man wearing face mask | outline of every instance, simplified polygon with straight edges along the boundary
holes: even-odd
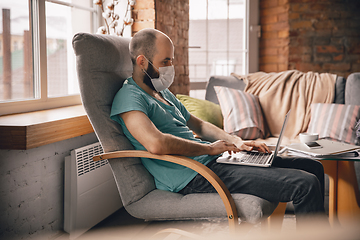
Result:
[[[111,112],[111,118],[121,124],[124,133],[136,150],[145,150],[155,154],[170,154],[187,156],[207,166],[219,176],[232,193],[246,193],[255,195],[274,202],[286,202],[293,201],[296,213],[301,215],[306,213],[323,214],[324,210],[323,202],[324,176],[322,165],[318,162],[310,159],[275,159],[271,168],[263,168],[229,165],[216,163],[217,156],[226,151],[257,150],[263,152],[270,152],[268,148],[264,143],[244,141],[239,137],[226,133],[221,129],[190,114],[185,108],[168,89],[174,79],[174,49],[173,44],[169,37],[156,29],[144,29],[135,34],[130,43],[130,54],[133,65],[133,74],[125,82],[114,99]],[[159,189],[186,194],[200,192],[216,192],[213,188],[203,177],[192,170],[176,164],[158,160],[141,158],[142,163],[154,177],[156,186]],[[193,132],[197,134],[201,139],[195,138]]]

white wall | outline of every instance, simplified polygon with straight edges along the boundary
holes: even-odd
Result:
[[[98,141],[94,133],[86,135],[51,144],[28,150],[0,150],[0,239],[52,239],[63,232],[64,176],[64,157],[70,155],[70,150],[93,143]]]

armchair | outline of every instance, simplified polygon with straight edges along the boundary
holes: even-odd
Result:
[[[279,203],[272,203],[255,196],[244,194],[230,194],[226,187],[218,177],[207,167],[191,159],[181,156],[155,155],[145,151],[135,151],[130,143],[123,133],[120,125],[109,118],[113,98],[122,85],[124,80],[132,74],[132,65],[128,51],[129,39],[115,36],[78,33],[73,37],[73,46],[76,57],[78,76],[82,101],[90,121],[104,150],[105,154],[95,157],[94,160],[108,159],[114,175],[123,205],[129,214],[137,218],[148,220],[166,220],[217,217],[228,217],[230,229],[234,229],[238,222],[238,214],[241,221],[256,223],[269,217]],[[140,157],[154,158],[181,164],[194,170],[203,175],[215,188],[219,194],[214,193],[185,195],[156,189],[154,179],[142,164]]]

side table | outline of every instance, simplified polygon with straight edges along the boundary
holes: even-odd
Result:
[[[324,159],[319,161],[323,164],[325,173],[329,175],[329,219],[332,226],[336,220],[341,224],[354,218],[359,219],[360,217],[360,195],[356,175],[354,164],[354,160],[345,160],[341,159],[337,160],[331,159]]]

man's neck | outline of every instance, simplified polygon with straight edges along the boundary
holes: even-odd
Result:
[[[141,77],[135,77],[137,76],[133,74],[132,79],[133,77],[134,82],[148,94],[159,101],[167,105],[170,105],[160,93],[151,88],[147,85],[146,85],[142,79],[142,75]]]
[[[155,97],[155,96],[157,92],[151,88],[146,84],[144,83],[143,78],[142,76],[137,76],[137,75],[133,73],[132,77],[135,83],[146,92],[147,92],[150,96]]]
[[[133,76],[132,77],[136,84],[141,88],[147,93],[154,98],[162,102],[167,105],[171,105],[163,98],[162,94],[156,91],[151,88],[146,84],[144,82],[142,76],[137,76],[133,74]]]

